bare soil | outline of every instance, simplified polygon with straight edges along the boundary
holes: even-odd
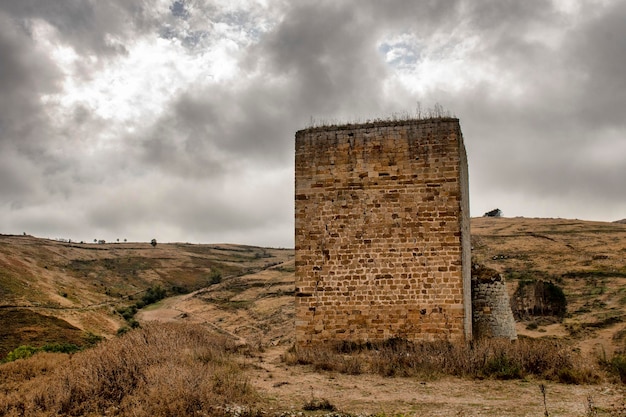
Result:
[[[546,404],[550,416],[586,416],[591,398],[592,407],[601,415],[626,415],[626,409],[623,405],[626,392],[623,386],[608,384],[577,386],[549,383],[533,380],[517,381],[467,380],[449,377],[433,380],[421,380],[413,378],[387,378],[375,375],[348,375],[326,372],[316,372],[306,366],[285,366],[280,357],[286,348],[282,346],[269,349],[254,363],[256,370],[250,374],[252,383],[270,399],[269,409],[301,411],[303,405],[313,399],[326,399],[339,410],[353,414],[369,415],[373,414],[425,416],[543,416],[545,411],[540,384],[546,384]]]

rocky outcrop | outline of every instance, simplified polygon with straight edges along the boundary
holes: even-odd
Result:
[[[520,281],[512,301],[512,309],[515,317],[519,319],[526,319],[538,316],[550,316],[561,317],[565,316],[567,308],[567,303],[566,298],[561,288],[552,282],[540,280],[531,280],[529,281]]]

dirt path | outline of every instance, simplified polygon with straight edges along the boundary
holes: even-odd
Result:
[[[542,381],[477,381],[454,378],[444,378],[432,381],[426,381],[413,378],[386,378],[375,375],[345,375],[328,372],[317,372],[306,366],[287,366],[279,359],[287,347],[279,346],[266,351],[252,364],[255,370],[250,373],[251,381],[260,391],[270,398],[270,406],[277,410],[291,409],[296,412],[302,410],[304,404],[314,399],[327,400],[341,411],[356,414],[384,414],[390,416],[401,414],[413,416],[545,416],[543,399],[539,386]],[[546,383],[546,399],[549,416],[586,416],[588,407],[588,398],[591,398],[599,415],[613,415],[626,416],[626,409],[622,409],[621,414],[611,414],[608,410],[616,410],[626,395],[624,387],[608,385],[575,386]]]

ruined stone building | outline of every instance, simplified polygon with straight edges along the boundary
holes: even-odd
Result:
[[[458,120],[453,117],[421,120],[391,121],[304,129],[296,133],[295,178],[296,310],[296,340],[301,345],[329,341],[371,341],[399,337],[411,340],[463,340],[472,338],[470,226],[469,220],[468,172],[465,148]]]
[[[505,282],[501,274],[494,270],[478,264],[472,264],[472,279],[471,277],[472,293],[472,322],[474,338],[500,338],[517,339],[514,316],[511,307],[510,299],[507,290]]]

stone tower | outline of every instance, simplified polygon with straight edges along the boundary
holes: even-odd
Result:
[[[471,266],[467,159],[458,119],[439,118],[422,120],[391,121],[312,128],[296,132],[295,178],[296,318],[296,339],[299,346],[330,341],[371,341],[399,337],[411,340],[464,340],[472,337],[471,286]]]
[[[504,279],[497,271],[478,264],[473,264],[471,281],[472,289],[472,293],[473,335],[474,339],[489,338],[501,338],[513,340],[517,339],[514,317],[511,308],[509,297]]]

